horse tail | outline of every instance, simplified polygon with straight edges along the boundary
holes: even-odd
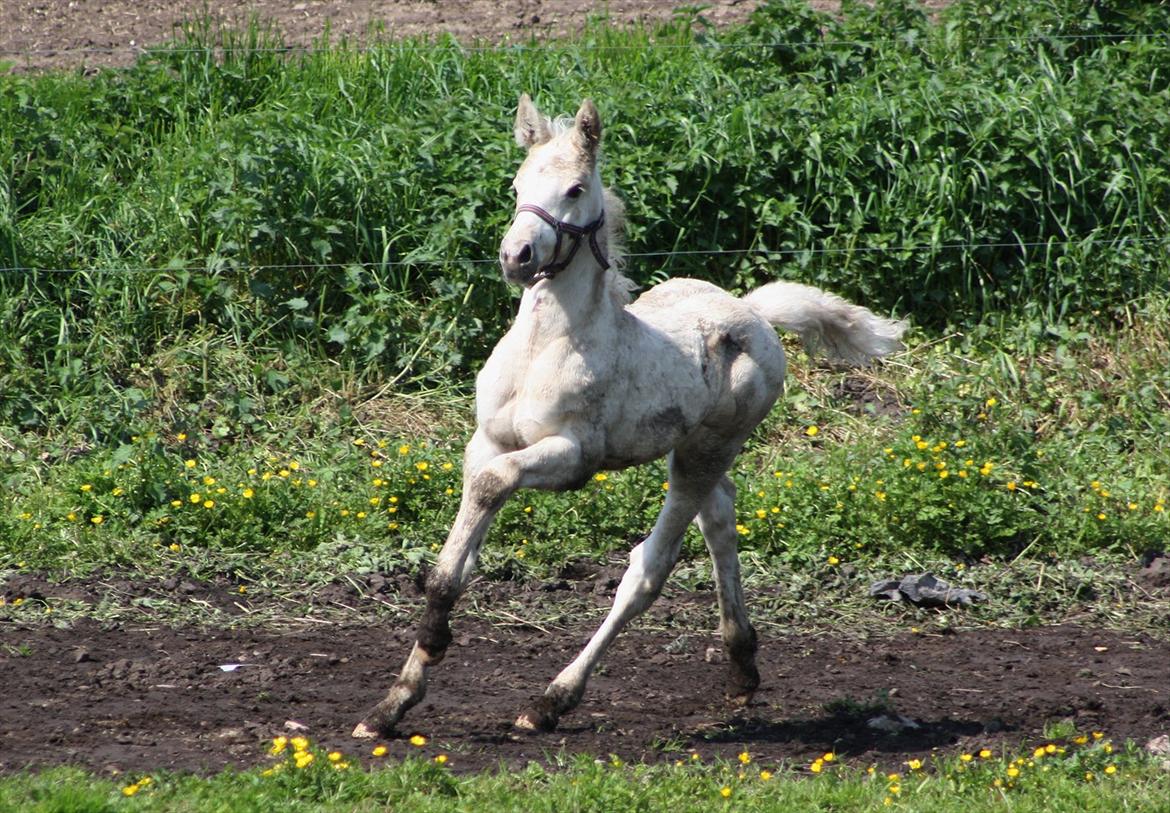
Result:
[[[772,325],[797,333],[810,355],[822,350],[832,361],[853,366],[859,366],[903,348],[901,338],[907,327],[906,322],[885,319],[865,308],[848,302],[840,297],[811,286],[788,282],[772,282],[747,294],[743,300]]]

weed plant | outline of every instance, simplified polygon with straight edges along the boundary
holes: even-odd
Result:
[[[152,50],[126,71],[0,77],[0,426],[54,432],[66,429],[102,443],[127,441],[125,427],[141,415],[229,423],[242,432],[330,391],[350,393],[388,385],[433,387],[468,381],[510,316],[512,300],[495,267],[496,243],[511,212],[506,186],[520,157],[507,132],[517,93],[530,90],[547,109],[568,111],[585,94],[597,98],[605,114],[608,159],[604,175],[628,200],[633,254],[630,273],[640,282],[693,274],[735,289],[782,277],[813,282],[933,329],[973,326],[985,317],[1054,326],[1073,316],[1111,314],[1145,291],[1165,290],[1170,128],[1170,13],[1165,4],[1086,5],[1078,0],[954,4],[936,23],[910,2],[850,3],[843,21],[782,0],[765,4],[744,27],[714,32],[696,15],[652,31],[595,26],[573,43],[478,49],[447,39],[376,42],[368,47],[324,41],[306,52],[285,49],[279,33],[257,24],[242,33],[194,21],[173,45]]]

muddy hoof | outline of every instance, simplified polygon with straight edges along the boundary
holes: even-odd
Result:
[[[377,709],[356,725],[351,734],[352,738],[369,739],[389,737],[393,733],[395,725],[401,715],[390,717]]]
[[[516,728],[527,731],[537,731],[550,732],[556,729],[558,720],[555,715],[537,708],[531,708],[521,713],[513,724]]]
[[[365,739],[373,739],[379,737],[379,733],[376,729],[371,727],[363,720],[354,728],[351,734],[352,738]]]
[[[726,697],[728,703],[734,707],[739,708],[743,708],[748,706],[754,697],[754,692],[743,692],[739,693],[729,693]]]

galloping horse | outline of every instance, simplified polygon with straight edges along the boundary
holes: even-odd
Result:
[[[609,614],[583,650],[514,722],[519,728],[551,730],[581,699],[590,674],[620,631],[655,600],[677,559],[686,527],[696,520],[713,562],[722,636],[730,665],[727,695],[734,704],[747,704],[758,686],[757,636],[747,616],[739,572],[733,484],[726,473],[747,438],[782,393],[787,361],[773,325],[798,333],[806,346],[847,364],[860,364],[897,350],[905,326],[810,286],[774,281],[738,299],[709,282],[677,278],[655,286],[631,303],[631,283],[617,271],[624,215],[620,200],[602,185],[598,160],[602,126],[595,104],[584,100],[574,119],[549,120],[523,95],[519,101],[514,137],[528,152],[512,184],[518,205],[498,253],[505,280],[524,288],[516,320],[494,350],[476,380],[476,430],[464,453],[462,503],[426,588],[426,605],[412,651],[388,694],[353,731],[355,737],[385,736],[425,694],[427,670],[440,661],[452,639],[448,615],[472,574],[489,525],[505,501],[520,488],[563,490],[581,488],[597,471],[623,469],[667,456],[670,486],[652,532],[632,550]]]

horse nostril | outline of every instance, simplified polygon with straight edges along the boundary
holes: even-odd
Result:
[[[518,253],[515,260],[520,264],[526,264],[531,260],[532,252],[530,244],[525,244]]]

